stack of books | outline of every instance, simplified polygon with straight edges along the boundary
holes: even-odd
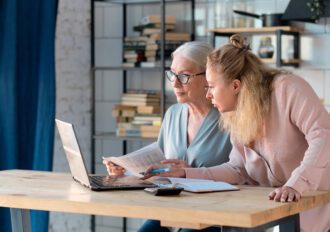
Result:
[[[116,118],[117,126],[117,136],[129,136],[149,138],[157,138],[160,130],[162,118],[160,114],[160,95],[158,92],[148,91],[129,91],[122,95],[121,104],[115,105],[112,110],[112,116]]]
[[[129,36],[125,38],[124,47],[124,60],[123,66],[130,67],[154,67],[161,66],[160,61],[161,52],[160,54],[162,36],[161,38],[161,19],[160,15],[149,15],[144,17],[143,17],[139,25],[133,27],[134,31],[136,31],[141,35],[137,36]],[[166,16],[165,21],[165,49],[164,47],[165,55],[166,65],[170,65],[171,55],[173,51],[183,43],[190,40],[190,35],[187,33],[183,33],[175,32],[175,26],[176,20],[174,16]]]

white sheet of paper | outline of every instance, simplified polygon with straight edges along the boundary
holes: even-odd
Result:
[[[163,153],[156,142],[140,149],[119,157],[103,157],[103,159],[108,160],[124,168],[132,174],[139,177],[140,177],[144,176],[139,173],[142,172],[152,165],[160,165],[160,161],[164,160],[165,158],[164,154]]]

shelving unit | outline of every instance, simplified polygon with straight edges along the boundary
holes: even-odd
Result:
[[[229,37],[232,35],[237,33],[249,35],[256,34],[276,34],[276,59],[260,59],[266,63],[275,63],[277,67],[284,66],[290,66],[299,67],[300,61],[301,63],[300,56],[300,34],[301,30],[299,29],[288,26],[279,26],[275,27],[251,28],[221,28],[209,29],[208,31],[213,33],[213,44],[215,44],[216,36],[224,36]],[[293,36],[294,40],[293,41],[293,59],[287,60],[282,59],[282,35],[288,35]]]
[[[91,63],[92,71],[91,69],[92,97],[92,150],[92,165],[91,169],[92,173],[95,173],[95,140],[100,139],[105,139],[118,140],[122,141],[123,154],[127,154],[127,141],[154,141],[155,139],[136,137],[117,137],[115,133],[111,132],[95,134],[95,71],[102,71],[113,70],[122,71],[123,75],[122,80],[122,91],[123,93],[127,92],[127,72],[150,71],[159,71],[161,76],[160,96],[161,94],[160,105],[161,115],[164,116],[165,110],[165,70],[169,68],[165,64],[165,26],[166,4],[180,3],[185,2],[190,2],[191,8],[191,40],[194,40],[195,36],[195,0],[91,0],[91,27],[92,31],[91,40]],[[95,45],[94,16],[95,2],[101,2],[105,3],[118,4],[122,5],[123,25],[122,23],[123,32],[122,37],[123,41],[127,34],[127,7],[131,5],[152,4],[159,5],[161,11],[156,14],[161,14],[161,29],[160,52],[160,67],[123,67],[119,65],[115,66],[111,66],[95,67]],[[95,231],[95,217],[92,215],[92,231]],[[124,217],[123,224],[123,231],[127,231],[126,224],[126,220]]]

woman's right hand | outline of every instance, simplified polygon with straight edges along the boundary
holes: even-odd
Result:
[[[119,166],[108,160],[103,160],[103,163],[106,167],[107,171],[110,176],[119,176],[124,175],[124,174],[126,170],[120,166]]]

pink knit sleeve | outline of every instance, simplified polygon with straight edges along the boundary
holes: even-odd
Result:
[[[224,181],[233,184],[244,184],[248,182],[248,176],[244,167],[244,161],[242,155],[234,144],[229,157],[230,159],[228,162],[217,166],[206,168],[186,168],[185,170],[187,178],[195,178],[210,179],[218,181]]]
[[[318,189],[325,172],[326,168],[329,168],[330,160],[330,116],[311,87],[303,80],[299,78],[293,78],[293,83],[287,83],[287,85],[282,85],[282,96],[285,96],[283,104],[287,109],[290,115],[290,119],[295,126],[304,134],[308,144],[308,148],[305,152],[304,157],[300,165],[292,172],[291,176],[285,185],[292,187],[301,193],[305,191]]]

